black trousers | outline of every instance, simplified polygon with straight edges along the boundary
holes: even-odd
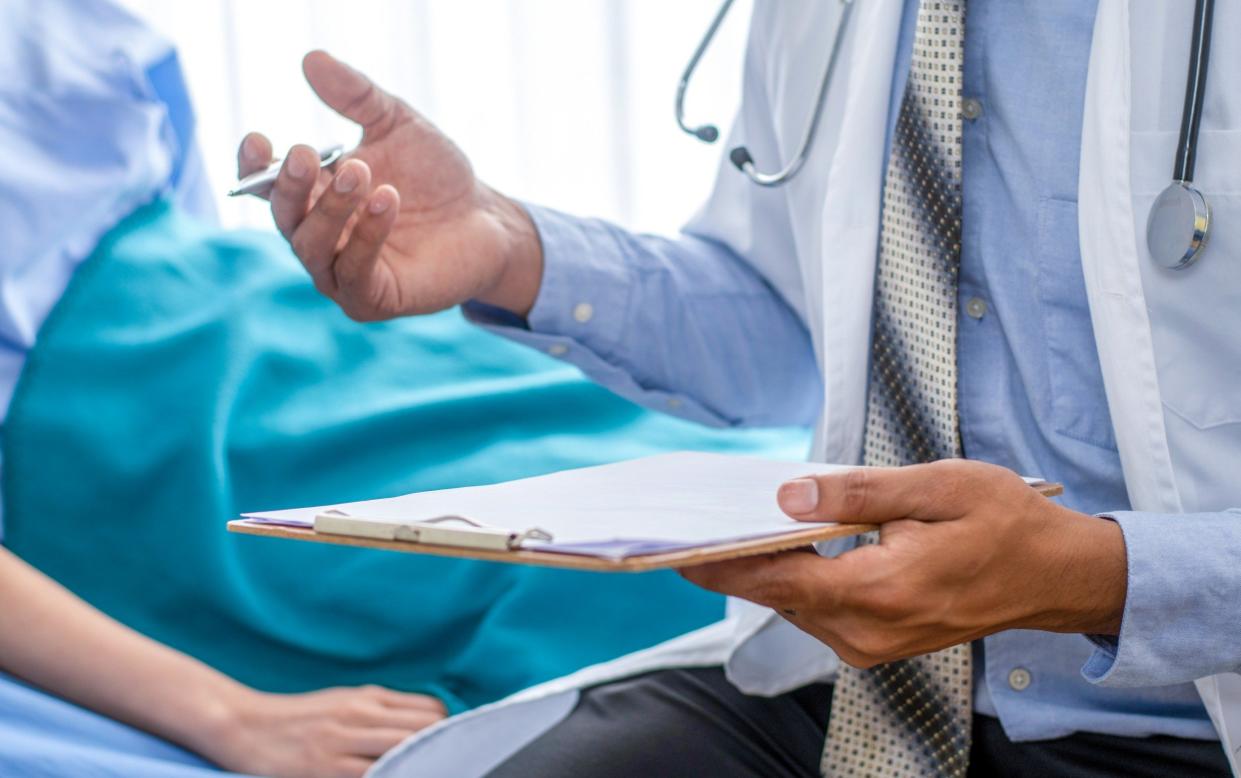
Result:
[[[561,723],[546,732],[489,774],[488,778],[679,778],[690,776],[753,778],[816,778],[830,710],[831,686],[817,683],[774,698],[745,696],[726,681],[720,667],[661,671],[585,690],[575,710]],[[1191,778],[1228,776],[1227,760],[1219,743],[1166,737],[1133,738],[1081,733],[1057,740],[1021,744],[1009,741],[995,718],[974,716],[970,777],[1118,776]]]

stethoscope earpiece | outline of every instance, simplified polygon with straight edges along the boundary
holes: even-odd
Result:
[[[709,144],[716,142],[719,136],[719,129],[714,125],[703,125],[692,130],[692,134],[700,140]]]
[[[732,164],[741,172],[747,172],[747,166],[753,167],[753,160],[751,155],[747,148],[742,145],[731,150],[729,154],[729,158]]]

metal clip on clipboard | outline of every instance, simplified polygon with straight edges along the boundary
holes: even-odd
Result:
[[[402,523],[352,516],[340,510],[332,510],[316,515],[313,529],[319,533],[392,541],[400,541],[428,545],[502,551],[512,551],[520,549],[526,540],[552,541],[552,535],[544,530],[533,528],[520,532],[484,525],[461,516],[443,516],[415,522]],[[467,525],[459,527],[440,526],[451,521]]]

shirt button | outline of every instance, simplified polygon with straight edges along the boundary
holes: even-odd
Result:
[[[585,324],[593,318],[594,313],[593,306],[589,303],[582,302],[576,305],[573,310],[573,318],[579,323]]]
[[[1031,673],[1025,668],[1018,667],[1011,670],[1008,676],[1008,682],[1011,688],[1015,691],[1021,692],[1028,688],[1032,681]]]
[[[961,107],[963,119],[974,121],[982,115],[982,105],[979,100],[972,98],[964,98]]]
[[[565,355],[568,351],[568,347],[563,344],[553,344],[546,350],[550,355],[558,357]]]
[[[981,319],[987,312],[987,303],[982,299],[978,297],[972,297],[967,301],[966,308],[966,313],[971,317],[975,319]]]

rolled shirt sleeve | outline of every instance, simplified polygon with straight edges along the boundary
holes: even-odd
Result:
[[[1140,512],[1118,512],[1105,516],[1116,521],[1122,529],[1128,558],[1127,595],[1119,637],[1091,637],[1096,648],[1081,672],[1092,683],[1120,687],[1159,686],[1181,683],[1223,672],[1237,672],[1241,664],[1241,509],[1221,512],[1175,515]]]
[[[651,408],[713,426],[811,425],[817,415],[822,392],[809,334],[802,321],[765,280],[724,245],[686,233],[675,239],[634,234],[601,220],[576,218],[550,209],[527,205],[543,245],[544,271],[539,295],[526,321],[476,302],[465,305],[466,316],[495,332],[572,363],[593,380],[620,395]]]

